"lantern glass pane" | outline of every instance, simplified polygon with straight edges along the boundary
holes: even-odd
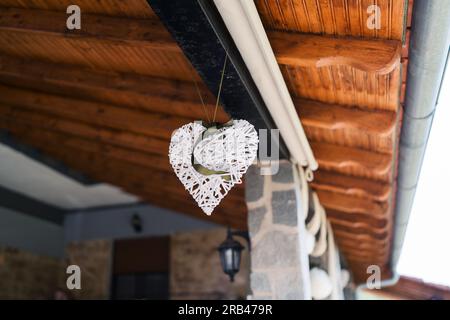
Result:
[[[237,271],[235,272],[239,271],[240,265],[240,260],[241,250],[234,250],[233,255],[233,270]]]
[[[234,265],[233,260],[233,250],[232,248],[228,248],[225,250],[225,254],[226,270],[229,271],[230,271],[234,269],[233,266]]]

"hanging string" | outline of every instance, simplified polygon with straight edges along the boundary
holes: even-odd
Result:
[[[207,109],[203,99],[203,97],[199,88],[197,82],[194,78],[193,74],[191,73],[190,73],[192,80],[193,81],[197,92],[201,102],[204,113],[206,116],[208,123],[211,123],[209,115],[207,111]]]
[[[220,95],[221,93],[224,76],[227,62],[228,55],[226,51],[226,54],[224,63],[221,76],[217,98],[214,112],[213,121],[214,122],[215,122],[217,111],[220,99]]]
[[[211,121],[206,105],[204,102],[203,97],[200,90],[196,80],[194,78],[193,74],[190,74],[195,86],[196,90],[201,102],[203,110],[209,124],[214,123],[215,123],[218,107],[220,101],[220,97],[222,89],[224,77],[225,72],[227,63],[228,55],[226,51],[226,54],[222,70],[221,75],[217,97],[216,103],[213,116],[212,122]]]

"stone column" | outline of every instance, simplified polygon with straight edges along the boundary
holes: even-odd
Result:
[[[248,208],[248,225],[252,245],[251,258],[251,280],[252,299],[310,299],[309,262],[303,238],[306,233],[301,203],[300,184],[295,175],[295,168],[289,161],[280,161],[278,174],[262,176],[260,166],[251,166],[246,175],[246,200]]]

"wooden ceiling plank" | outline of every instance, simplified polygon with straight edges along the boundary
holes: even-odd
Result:
[[[379,230],[386,230],[392,227],[391,220],[393,219],[385,218],[381,219],[375,217],[371,215],[361,216],[361,214],[355,214],[346,212],[342,212],[329,208],[325,208],[326,210],[327,217],[332,218],[337,221],[337,220],[342,221],[343,224],[351,225],[369,228],[373,228]]]
[[[2,15],[3,23],[0,23],[0,51],[10,55],[16,56],[31,60],[41,60],[56,63],[67,64],[99,70],[114,70],[120,72],[134,73],[188,81],[194,79],[201,80],[197,74],[162,24],[156,19],[139,19],[117,18],[98,15],[88,15],[88,21],[84,22],[81,30],[67,31],[65,24],[67,17],[66,11],[56,12],[41,10],[29,10],[9,8],[12,10],[23,10],[17,15]],[[57,14],[54,23],[47,23],[45,14],[50,15]],[[33,16],[24,20],[22,14]]]
[[[386,251],[390,249],[390,247],[388,243],[382,243],[373,241],[371,242],[363,242],[346,239],[337,238],[338,246],[344,246],[350,249],[363,251],[365,250],[372,251],[376,251],[381,252]]]
[[[74,148],[88,152],[95,152],[107,154],[112,157],[145,167],[154,168],[172,173],[173,171],[169,164],[167,157],[168,147],[169,142],[137,135],[126,132],[116,132],[106,129],[87,126],[81,123],[67,121],[56,118],[28,112],[16,109],[12,112],[5,111],[6,107],[0,107],[0,128],[13,133],[20,137],[27,136],[37,137],[37,141],[47,141],[63,148]],[[241,190],[244,186],[239,184],[235,187]]]
[[[47,34],[4,31],[0,30],[0,52],[30,60],[40,60],[60,64],[67,64],[99,70],[112,70],[125,73],[134,73],[179,80],[190,81],[194,78],[199,82],[199,77],[182,53],[168,51],[152,48],[133,46],[129,46],[125,44],[116,44],[112,45],[99,41],[87,41],[82,38],[71,38],[56,36],[51,36]]]
[[[384,236],[388,234],[389,230],[385,228],[376,228],[372,226],[369,224],[362,222],[358,222],[354,223],[348,222],[342,219],[337,218],[337,219],[332,216],[328,216],[329,221],[331,222],[333,226],[339,226],[343,228],[345,228],[345,230],[351,230],[357,232],[364,232],[365,234],[377,236],[380,235]]]
[[[370,265],[382,265],[388,262],[389,258],[389,253],[379,253],[375,255],[370,253],[367,254],[363,253],[351,252],[345,251],[345,248],[343,248],[343,252],[348,259],[352,259],[353,261],[364,262],[369,264]]]
[[[143,152],[147,152],[167,156],[168,142],[164,140],[143,135],[104,127],[94,126],[80,122],[68,120],[50,115],[41,113],[31,112],[25,109],[13,108],[9,108],[4,105],[0,107],[0,116],[4,121],[8,121],[14,123],[20,123],[31,126],[36,129],[40,129],[51,130],[60,133],[82,138],[129,148],[133,148]]]
[[[167,159],[167,154],[156,154],[151,151],[148,152],[123,146],[118,146],[108,143],[104,143],[94,139],[83,139],[71,134],[65,134],[53,130],[43,129],[39,129],[30,122],[26,122],[6,117],[0,116],[0,127],[19,138],[25,138],[34,146],[44,147],[48,145],[57,146],[55,147],[73,151],[77,150],[81,152],[89,152],[97,154],[101,154],[117,160],[122,161],[131,165],[138,166],[142,169],[155,170],[163,171],[173,176],[173,171]],[[243,186],[238,184],[236,188],[241,189]],[[166,144],[165,150],[169,149]]]
[[[0,85],[0,103],[10,108],[12,113],[15,108],[25,108],[39,113],[43,112],[86,123],[119,129],[165,139],[170,139],[172,132],[183,125],[192,121],[191,119],[171,116],[157,113],[153,113],[105,104],[73,99],[65,97],[29,91]]]
[[[19,137],[29,137],[37,140],[31,140],[32,145],[41,143],[40,145],[52,144],[62,148],[75,149],[86,152],[93,152],[106,154],[111,157],[132,163],[134,165],[162,170],[173,174],[173,171],[169,164],[167,157],[168,147],[168,141],[141,136],[127,132],[115,132],[108,129],[88,126],[81,123],[66,121],[61,119],[25,111],[15,108],[12,112],[8,112],[8,108],[0,107],[0,128],[11,132]],[[244,189],[244,184],[237,184],[236,189]]]
[[[349,254],[356,257],[365,257],[369,259],[371,258],[369,257],[374,257],[383,258],[383,261],[387,261],[388,257],[390,253],[388,249],[368,248],[365,250],[358,249],[356,248],[350,247],[343,245],[340,249],[340,251],[344,253],[345,255]]]
[[[347,257],[353,256],[352,255],[352,254],[358,258],[363,258],[367,260],[365,261],[369,261],[375,258],[376,257],[375,259],[380,259],[382,264],[385,264],[388,260],[389,256],[389,252],[385,250],[371,250],[361,251],[363,250],[357,251],[345,247],[341,250],[341,253]]]
[[[337,38],[326,36],[321,36],[306,34],[269,31],[268,36],[276,57],[279,64],[300,67],[313,67],[317,68],[340,65],[346,65],[365,72],[381,74],[388,74],[400,65],[401,51],[401,42],[394,40],[367,40],[352,38]]]
[[[396,133],[397,119],[396,113],[387,111],[372,111],[364,110],[354,107],[344,106],[303,99],[295,99],[294,102],[301,121],[307,135],[310,141],[322,142],[344,146],[365,149],[390,154],[393,152]]]
[[[171,37],[167,31],[157,19],[132,19],[89,14],[83,12],[82,21],[82,28],[79,30],[67,30],[66,21],[68,16],[65,11],[53,11],[32,9],[10,8],[2,8],[0,11],[0,30],[13,32],[34,33],[67,38],[81,38],[85,40],[100,41],[112,45],[116,44],[143,47],[181,53],[181,50]]]
[[[172,171],[166,157],[145,152],[138,152],[129,148],[119,147],[102,143],[92,140],[81,139],[75,136],[63,134],[46,130],[41,130],[31,125],[27,125],[14,119],[6,119],[0,116],[0,124],[1,128],[6,130],[19,139],[26,137],[28,141],[33,141],[32,145],[36,147],[41,140],[41,147],[43,142],[47,140],[47,144],[52,144],[63,149],[70,148],[79,150],[81,152],[90,152],[103,154],[107,156],[128,162],[131,165],[140,165],[150,169],[163,170],[167,172]]]
[[[339,194],[327,191],[317,191],[320,201],[325,208],[344,213],[352,214],[357,215],[361,215],[364,217],[371,217],[374,219],[383,220],[387,219],[389,213],[388,212],[389,205],[386,203],[380,203],[366,199],[352,197],[347,195]]]
[[[106,177],[120,175],[120,178],[115,181],[128,181],[133,178],[134,184],[139,184],[152,186],[159,185],[163,188],[167,188],[167,193],[171,190],[183,197],[188,195],[174,174],[167,160],[166,156],[162,157],[123,148],[119,148],[94,141],[82,139],[45,130],[38,130],[32,126],[27,126],[13,121],[9,121],[0,117],[0,126],[13,134],[15,138],[32,145],[51,156],[55,156],[62,161],[70,161],[70,165],[74,165],[84,172],[93,170],[97,173],[96,179],[100,178],[102,173]],[[236,201],[243,204],[243,183],[234,188],[241,195],[237,197],[232,191],[227,197],[229,202]],[[80,163],[75,161],[80,158],[85,159]],[[102,162],[97,159],[104,159]],[[86,154],[91,156],[86,158]]]
[[[381,202],[387,202],[391,194],[392,188],[390,184],[375,181],[336,173],[324,170],[318,170],[314,175],[314,179],[310,185],[316,190],[322,190],[350,196],[373,200]]]
[[[332,130],[344,129],[361,131],[382,136],[388,136],[395,132],[397,115],[393,112],[383,111],[376,112],[359,109],[355,107],[344,106],[333,104],[328,104],[316,101],[304,99],[295,99],[294,101],[297,111],[304,126],[308,126]]]
[[[343,129],[331,130],[325,130],[320,128],[309,126],[304,126],[305,132],[309,141],[332,144],[340,146],[354,148],[386,154],[392,154],[395,146],[395,134],[386,137],[374,135],[367,132],[361,131]]]
[[[356,233],[352,231],[349,232],[348,230],[333,229],[333,232],[338,240],[339,241],[345,240],[344,241],[359,243],[369,245],[373,244],[378,246],[381,245],[389,245],[390,237],[381,238],[377,239],[368,234],[364,233]]]
[[[198,93],[193,82],[180,81],[135,74],[95,70],[68,65],[56,64],[40,61],[30,61],[6,55],[0,53],[0,81],[10,84],[16,84],[21,87],[28,86],[32,89],[45,91],[48,87],[54,92],[59,92],[79,98],[114,104],[119,104],[144,110],[191,118],[204,119],[205,115]],[[204,97],[207,112],[213,113],[215,99],[203,84],[199,83],[199,89]],[[217,121],[227,121],[230,117],[220,108],[217,114]]]
[[[383,252],[378,253],[374,254],[370,253],[367,254],[358,252],[346,252],[343,250],[344,255],[350,260],[350,259],[354,261],[355,262],[366,263],[370,265],[383,265],[389,262],[389,253]]]
[[[290,79],[289,91],[295,97],[300,97],[324,102],[325,103],[356,106],[362,109],[375,110],[384,110],[397,112],[399,108],[398,96],[400,91],[400,65],[388,74],[383,74],[369,73],[355,69],[347,65],[339,65],[326,67],[322,68],[281,65],[282,73],[285,79]],[[322,71],[330,68],[329,72]]]
[[[340,146],[324,143],[310,142],[312,149],[321,169],[354,176],[359,177],[372,179],[384,182],[391,182],[393,178],[392,168],[393,164],[392,157],[389,155],[358,149]]]
[[[381,15],[381,25],[379,30],[376,29],[372,30],[364,27],[370,15],[365,9],[374,3],[372,0],[355,1],[353,0],[304,0],[300,1],[290,0],[283,1],[277,0],[256,0],[255,3],[264,25],[267,30],[274,30],[307,33],[327,34],[331,35],[363,37],[383,39],[390,39],[401,40],[404,32],[404,22],[405,7],[404,1],[394,0],[378,0],[376,3],[381,8],[381,12],[390,13]]]
[[[113,16],[127,17],[132,18],[154,18],[156,17],[154,13],[151,9],[146,0],[129,0],[125,1],[121,0],[100,0],[96,1],[88,0],[28,0],[24,1],[12,0],[0,0],[0,6],[7,7],[14,7],[28,9],[36,9],[58,11],[66,11],[67,7],[73,4],[79,5],[83,12],[90,13]]]
[[[339,248],[345,248],[344,254],[345,253],[350,252],[361,253],[365,253],[368,255],[374,256],[381,255],[385,256],[384,255],[388,254],[389,250],[389,248],[372,248],[367,246],[355,247],[347,246],[346,244],[338,243]]]
[[[354,241],[368,242],[368,243],[389,241],[391,237],[389,233],[381,234],[375,234],[367,233],[366,231],[358,229],[354,229],[332,224],[334,234],[339,238],[345,238]]]

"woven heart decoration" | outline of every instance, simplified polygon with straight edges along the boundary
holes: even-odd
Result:
[[[187,124],[176,130],[172,136],[169,148],[169,159],[175,174],[200,207],[207,215],[211,215],[214,209],[235,185],[242,183],[241,179],[256,157],[259,142],[257,133],[253,125],[244,120],[235,120],[222,126],[213,126],[208,128],[197,122]]]

